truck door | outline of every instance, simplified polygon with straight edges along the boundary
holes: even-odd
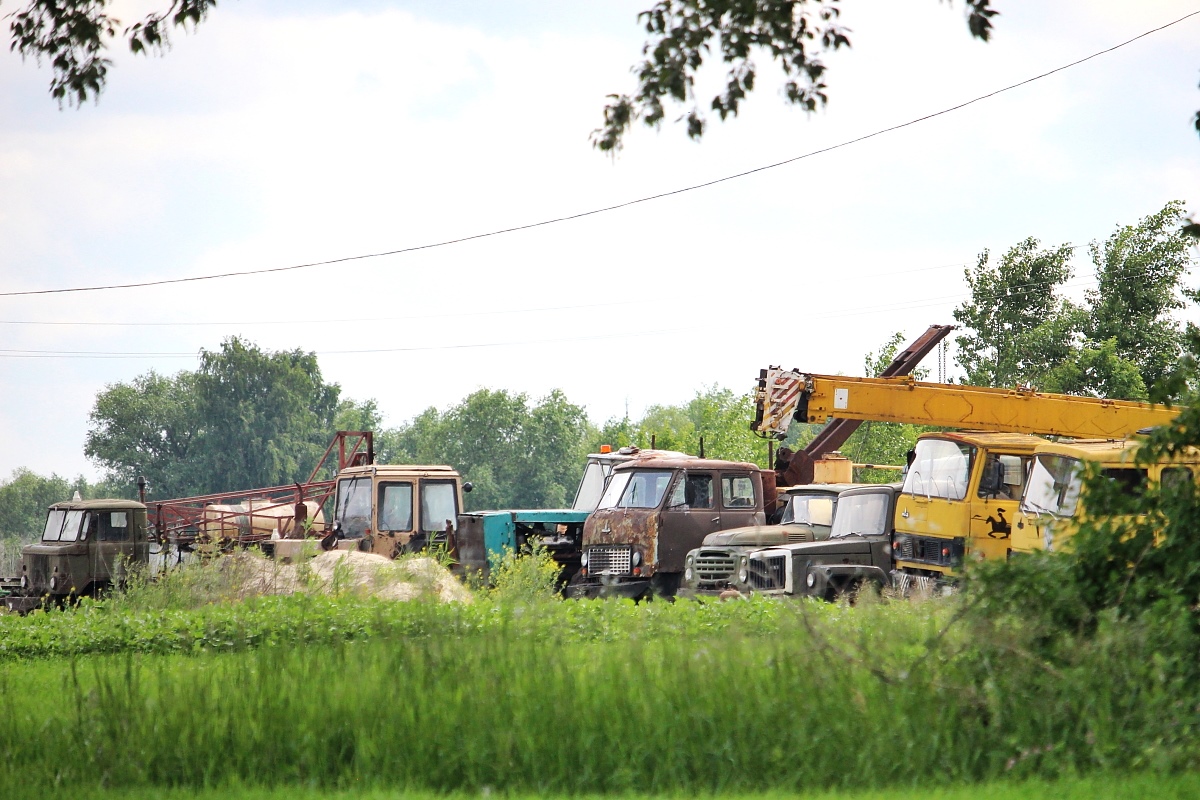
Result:
[[[683,571],[686,554],[700,545],[707,534],[721,529],[722,518],[717,499],[717,476],[707,471],[679,470],[662,512],[662,523],[658,532],[657,552],[659,572],[678,573]]]
[[[1019,522],[1019,503],[1029,469],[1030,457],[984,450],[979,460],[980,477],[974,482],[978,487],[972,505],[968,551],[980,558],[1006,558],[1013,547],[1012,540],[1015,525]]]
[[[112,581],[118,582],[123,581],[130,566],[136,562],[138,545],[133,536],[133,513],[130,509],[89,511],[85,522],[92,561],[92,579],[99,585]]]
[[[762,507],[756,492],[753,477],[747,473],[721,473],[721,529],[729,529],[765,523],[765,515],[761,513]]]
[[[952,571],[968,532],[972,507],[968,489],[976,458],[976,447],[959,441],[930,438],[919,440],[897,504],[895,530],[897,534],[905,534],[906,545],[896,552],[897,567],[948,573]]]

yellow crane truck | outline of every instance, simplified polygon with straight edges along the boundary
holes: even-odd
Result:
[[[818,424],[833,419],[885,421],[955,428],[958,432],[923,433],[912,451],[895,512],[893,546],[895,579],[902,590],[914,579],[938,581],[956,576],[966,558],[1004,558],[1014,549],[1013,530],[1020,512],[1018,507],[1036,452],[1048,443],[1044,436],[1103,439],[1122,442],[1136,431],[1170,422],[1179,410],[1143,403],[1043,393],[1027,388],[1001,389],[921,382],[907,378],[861,378],[810,374],[773,367],[761,372],[757,392],[756,431],[782,440],[792,419]]]

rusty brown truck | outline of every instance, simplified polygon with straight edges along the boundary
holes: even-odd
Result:
[[[714,531],[766,524],[766,509],[775,507],[774,473],[770,473],[764,486],[763,472],[754,464],[707,458],[643,458],[616,466],[597,508],[584,522],[582,565],[567,587],[569,598],[613,596],[640,599],[649,595],[674,596],[683,577],[686,556]]]

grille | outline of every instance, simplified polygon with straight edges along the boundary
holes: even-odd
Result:
[[[48,586],[50,572],[49,569],[49,559],[44,557],[35,556],[29,559],[29,572],[30,586],[40,588]]]
[[[630,574],[632,566],[632,548],[628,546],[594,546],[588,549],[588,571],[592,574],[613,574],[626,575]]]
[[[803,530],[795,531],[794,530],[787,533],[787,543],[800,543],[807,542],[811,540],[808,532]]]
[[[940,565],[952,565],[956,559],[957,541],[924,537],[908,536],[898,539],[895,558],[902,560],[921,562]],[[948,553],[943,555],[943,548],[949,549]]]
[[[786,567],[787,557],[783,555],[772,555],[768,556],[752,556],[748,563],[748,582],[752,588],[761,590],[772,589],[783,589],[786,584]]]
[[[727,582],[732,579],[736,566],[736,559],[734,555],[728,552],[719,550],[707,551],[701,550],[692,564],[699,582]]]

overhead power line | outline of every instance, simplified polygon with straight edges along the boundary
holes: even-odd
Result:
[[[1198,10],[1100,51],[1015,83],[939,111],[832,145],[783,160],[711,180],[599,208],[510,227],[435,242],[378,252],[285,266],[218,273],[196,276],[114,284],[77,287],[0,292],[0,297],[9,297],[84,292],[138,288],[286,272],[423,251],[547,226],[597,215],[690,192],[746,177],[840,149],[943,116],[1066,70],[1117,50],[1144,38],[1167,29],[1200,14]]]

